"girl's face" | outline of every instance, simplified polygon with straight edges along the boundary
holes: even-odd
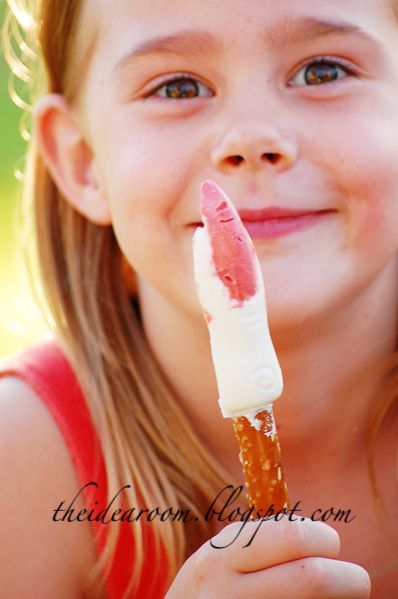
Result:
[[[115,232],[124,254],[137,272],[142,291],[151,288],[190,314],[201,315],[194,288],[191,248],[192,233],[200,221],[199,190],[202,180],[210,178],[222,186],[240,211],[273,207],[327,213],[306,228],[271,239],[254,240],[264,274],[272,327],[283,327],[336,309],[374,281],[398,250],[398,27],[389,2],[371,0],[181,0],[141,0],[112,2],[88,0],[99,23],[97,46],[90,63],[81,107],[87,133],[110,208]]]

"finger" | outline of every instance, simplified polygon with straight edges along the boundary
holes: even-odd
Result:
[[[338,556],[340,549],[340,542],[338,534],[334,529],[322,522],[314,522],[309,519],[290,521],[286,519],[278,522],[272,520],[261,522],[249,522],[242,528],[242,523],[235,523],[223,529],[217,536],[212,539],[212,547],[218,547],[225,552],[223,558],[230,569],[240,572],[253,572],[274,566],[278,564],[312,556],[334,558]]]
[[[285,599],[369,599],[371,585],[368,573],[358,565],[325,558],[313,557],[282,564],[260,572],[250,573],[241,575],[235,582],[236,597],[250,597],[250,599],[274,599],[278,597]]]

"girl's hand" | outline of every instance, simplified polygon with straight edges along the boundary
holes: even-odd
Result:
[[[242,523],[234,523],[226,527],[210,541],[215,546],[224,548],[214,549],[208,541],[187,560],[179,572],[169,590],[166,599],[351,599],[368,599],[370,592],[370,580],[366,571],[358,565],[336,560],[340,550],[339,534],[328,525],[307,519],[294,521],[285,519],[278,522],[272,520],[264,522],[248,522],[238,536]]]

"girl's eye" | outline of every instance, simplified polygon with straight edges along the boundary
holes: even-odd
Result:
[[[351,68],[344,62],[324,58],[320,59],[314,60],[303,67],[299,71],[291,81],[294,85],[303,86],[317,86],[335,82],[336,81],[347,76],[355,76]]]
[[[200,93],[204,91],[204,96],[211,96],[212,94],[205,85],[190,77],[183,77],[172,79],[164,83],[149,94],[150,96],[161,97],[172,99],[177,99],[195,98],[200,96]]]

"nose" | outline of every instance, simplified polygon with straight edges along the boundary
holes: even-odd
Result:
[[[288,168],[297,160],[297,146],[294,140],[281,132],[276,125],[258,121],[251,123],[236,122],[228,128],[213,149],[211,159],[213,166],[225,173],[235,169],[255,170],[270,168],[280,171]]]

